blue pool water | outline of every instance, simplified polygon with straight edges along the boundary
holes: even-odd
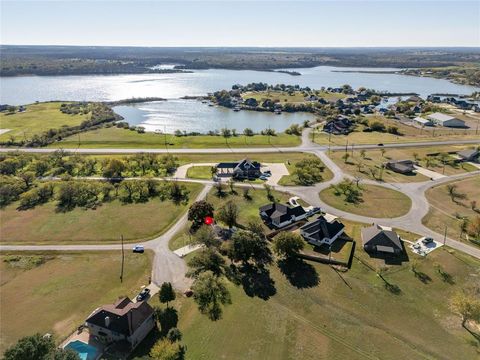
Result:
[[[70,349],[76,352],[80,357],[80,359],[85,360],[94,360],[98,357],[99,353],[98,349],[92,346],[78,340],[66,344],[65,349]]]

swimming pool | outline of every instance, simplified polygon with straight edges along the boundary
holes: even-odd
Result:
[[[100,351],[96,348],[81,341],[77,340],[74,341],[69,343],[65,346],[65,349],[70,349],[74,351],[79,355],[81,360],[96,360],[99,355],[100,355]]]

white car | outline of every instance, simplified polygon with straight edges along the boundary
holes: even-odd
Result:
[[[134,253],[144,253],[144,246],[140,245],[135,245],[132,250],[133,250]]]

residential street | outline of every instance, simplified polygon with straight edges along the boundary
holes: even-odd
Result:
[[[326,147],[312,143],[309,136],[311,129],[307,127],[302,135],[302,145],[294,148],[279,148],[271,147],[267,148],[215,149],[168,149],[172,153],[211,153],[232,152],[239,153],[300,151],[315,154],[331,170],[334,176],[331,180],[308,187],[304,186],[287,187],[283,186],[274,186],[276,190],[288,192],[301,198],[312,205],[320,207],[327,212],[349,220],[367,223],[373,222],[386,226],[403,229],[423,235],[432,237],[436,240],[443,243],[443,235],[434,232],[423,225],[420,220],[428,213],[429,205],[425,197],[425,191],[433,186],[455,180],[480,175],[479,171],[450,176],[440,177],[432,181],[416,183],[398,183],[392,184],[369,180],[362,180],[361,184],[372,184],[385,187],[399,191],[410,197],[412,201],[412,206],[409,212],[401,217],[380,219],[362,216],[342,211],[325,204],[319,197],[319,192],[333,184],[340,183],[344,178],[354,178],[345,173],[328,156]],[[187,270],[184,260],[169,250],[168,244],[175,234],[183,228],[187,222],[186,212],[169,230],[162,235],[152,240],[140,243],[155,253],[152,272],[152,281],[157,284],[167,281],[172,283],[178,290],[185,290],[191,285],[191,279],[184,277]],[[39,251],[52,250],[63,251],[120,250],[120,244],[100,245],[90,245],[0,245],[0,251]],[[206,185],[195,200],[203,200],[214,184],[211,180],[186,179],[186,171],[191,164],[179,167],[174,177],[156,180],[166,180],[187,181]],[[137,153],[141,152],[160,153],[166,153],[166,149],[80,149],[68,151],[75,151],[79,153]],[[465,140],[463,141],[428,142],[397,144],[385,144],[384,147],[393,148],[456,144],[480,144],[479,140]],[[446,245],[480,259],[480,249],[447,237]],[[36,153],[47,153],[57,150],[52,148],[23,148],[18,150]],[[378,148],[378,145],[357,145],[354,149],[365,149]],[[236,184],[241,187],[264,188],[259,184]],[[100,177],[88,177],[89,180],[107,180]],[[12,149],[0,148],[0,152],[12,151]],[[133,244],[128,244],[124,246],[128,252]],[[331,147],[332,150],[346,148],[344,147]],[[127,181],[134,178],[126,178]]]

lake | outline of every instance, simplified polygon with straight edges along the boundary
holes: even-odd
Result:
[[[337,87],[348,83],[354,88],[365,87],[381,91],[398,92],[414,92],[424,97],[432,93],[444,93],[469,94],[480,89],[475,87],[454,84],[446,80],[408,76],[395,74],[340,72],[335,71],[391,71],[397,69],[385,68],[381,69],[347,68],[321,66],[307,69],[290,69],[301,73],[301,76],[292,76],[284,73],[242,70],[196,70],[192,73],[115,75],[77,76],[42,76],[6,77],[0,78],[0,103],[18,105],[32,103],[36,101],[64,100],[79,101],[110,101],[138,97],[161,97],[173,100],[116,107],[116,111],[131,124],[144,126],[147,131],[164,130],[168,132],[180,130],[204,132],[225,127],[234,128],[241,131],[248,126],[257,132],[269,126],[277,131],[283,131],[293,123],[301,124],[304,120],[313,118],[310,114],[290,114],[274,115],[269,113],[249,112],[243,111],[235,112],[217,107],[213,108],[196,101],[179,100],[184,96],[201,96],[214,91],[231,88],[232,84],[246,84],[254,82],[264,82],[270,84],[288,84],[306,86],[316,89],[323,87]],[[173,63],[162,68],[173,68]]]
[[[122,116],[132,125],[143,126],[146,131],[158,131],[172,133],[176,130],[205,133],[211,130],[219,130],[223,128],[236,129],[240,134],[246,128],[250,128],[256,132],[269,128],[282,132],[292,124],[301,124],[306,120],[314,120],[314,115],[307,113],[284,113],[277,115],[269,112],[243,111],[236,112],[219,106],[211,107],[196,100],[172,99],[174,100],[143,103],[139,104],[118,106],[114,107],[115,112]]]
[[[287,74],[275,72],[224,70],[215,69],[209,70],[196,70],[192,73],[155,74],[115,75],[81,76],[42,76],[6,77],[0,78],[0,103],[17,105],[31,103],[36,101],[67,100],[109,101],[135,97],[149,97],[178,98],[188,95],[197,96],[223,89],[230,89],[233,84],[245,84],[253,82],[265,82],[271,84],[281,83],[305,86],[313,88],[340,86],[344,84],[349,84],[354,88],[363,87],[394,92],[415,92],[424,97],[432,93],[448,93],[469,94],[480,89],[475,87],[455,84],[445,80],[393,74],[351,73],[334,72],[348,70],[373,70],[361,68],[342,68],[321,66],[307,69],[290,69],[301,72],[302,76],[292,76]],[[380,71],[394,69],[374,69]]]

